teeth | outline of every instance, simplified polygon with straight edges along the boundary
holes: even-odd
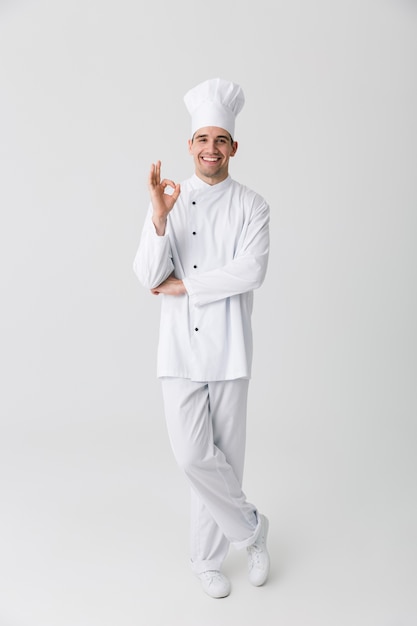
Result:
[[[202,157],[204,158],[202,159],[208,161],[213,162],[217,161],[217,158]]]

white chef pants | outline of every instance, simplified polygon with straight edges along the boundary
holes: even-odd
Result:
[[[191,566],[196,575],[207,570],[220,570],[231,543],[238,549],[252,545],[259,534],[260,524],[256,507],[248,502],[242,490],[242,482],[245,450],[248,379],[202,383],[178,378],[161,378],[166,420],[170,442],[178,465],[185,473],[191,484]]]

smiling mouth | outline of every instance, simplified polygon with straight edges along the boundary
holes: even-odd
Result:
[[[201,158],[204,162],[211,163],[216,163],[219,159],[219,157],[201,157]]]

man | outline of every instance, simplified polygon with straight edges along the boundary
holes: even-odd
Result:
[[[141,283],[162,298],[157,374],[161,381],[168,433],[175,457],[191,484],[191,567],[200,579],[205,592],[216,598],[228,596],[232,585],[221,569],[230,545],[248,550],[249,581],[256,586],[265,584],[269,571],[269,558],[266,545],[268,521],[247,499],[242,490],[248,385],[251,374],[252,350],[251,316],[254,290],[262,284],[266,272],[269,249],[269,207],[261,196],[229,177],[229,159],[236,154],[239,145],[234,139],[235,118],[244,105],[244,95],[240,85],[218,78],[198,84],[185,95],[184,100],[191,117],[191,138],[187,143],[195,165],[195,174],[180,185],[169,179],[161,178],[161,162],[152,165],[149,176],[150,205],[134,264],[134,270]]]

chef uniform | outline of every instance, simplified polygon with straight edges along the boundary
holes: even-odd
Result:
[[[260,519],[256,507],[248,502],[242,488],[246,425],[247,394],[252,362],[252,342],[251,319],[254,290],[262,284],[267,267],[269,247],[269,206],[260,195],[229,177],[219,183],[210,186],[195,174],[181,184],[181,193],[168,217],[165,234],[159,237],[152,221],[152,204],[147,214],[134,264],[134,270],[140,282],[149,289],[155,288],[174,272],[176,278],[182,279],[187,293],[179,296],[162,295],[157,368],[157,376],[161,379],[168,433],[175,457],[191,483],[191,567],[196,574],[211,570],[220,570],[231,543],[238,549],[252,545],[260,532]],[[204,82],[188,92],[184,99],[192,120],[192,135],[200,127],[214,126],[227,130],[233,138],[235,117],[244,105],[244,96],[240,86],[220,78]]]

